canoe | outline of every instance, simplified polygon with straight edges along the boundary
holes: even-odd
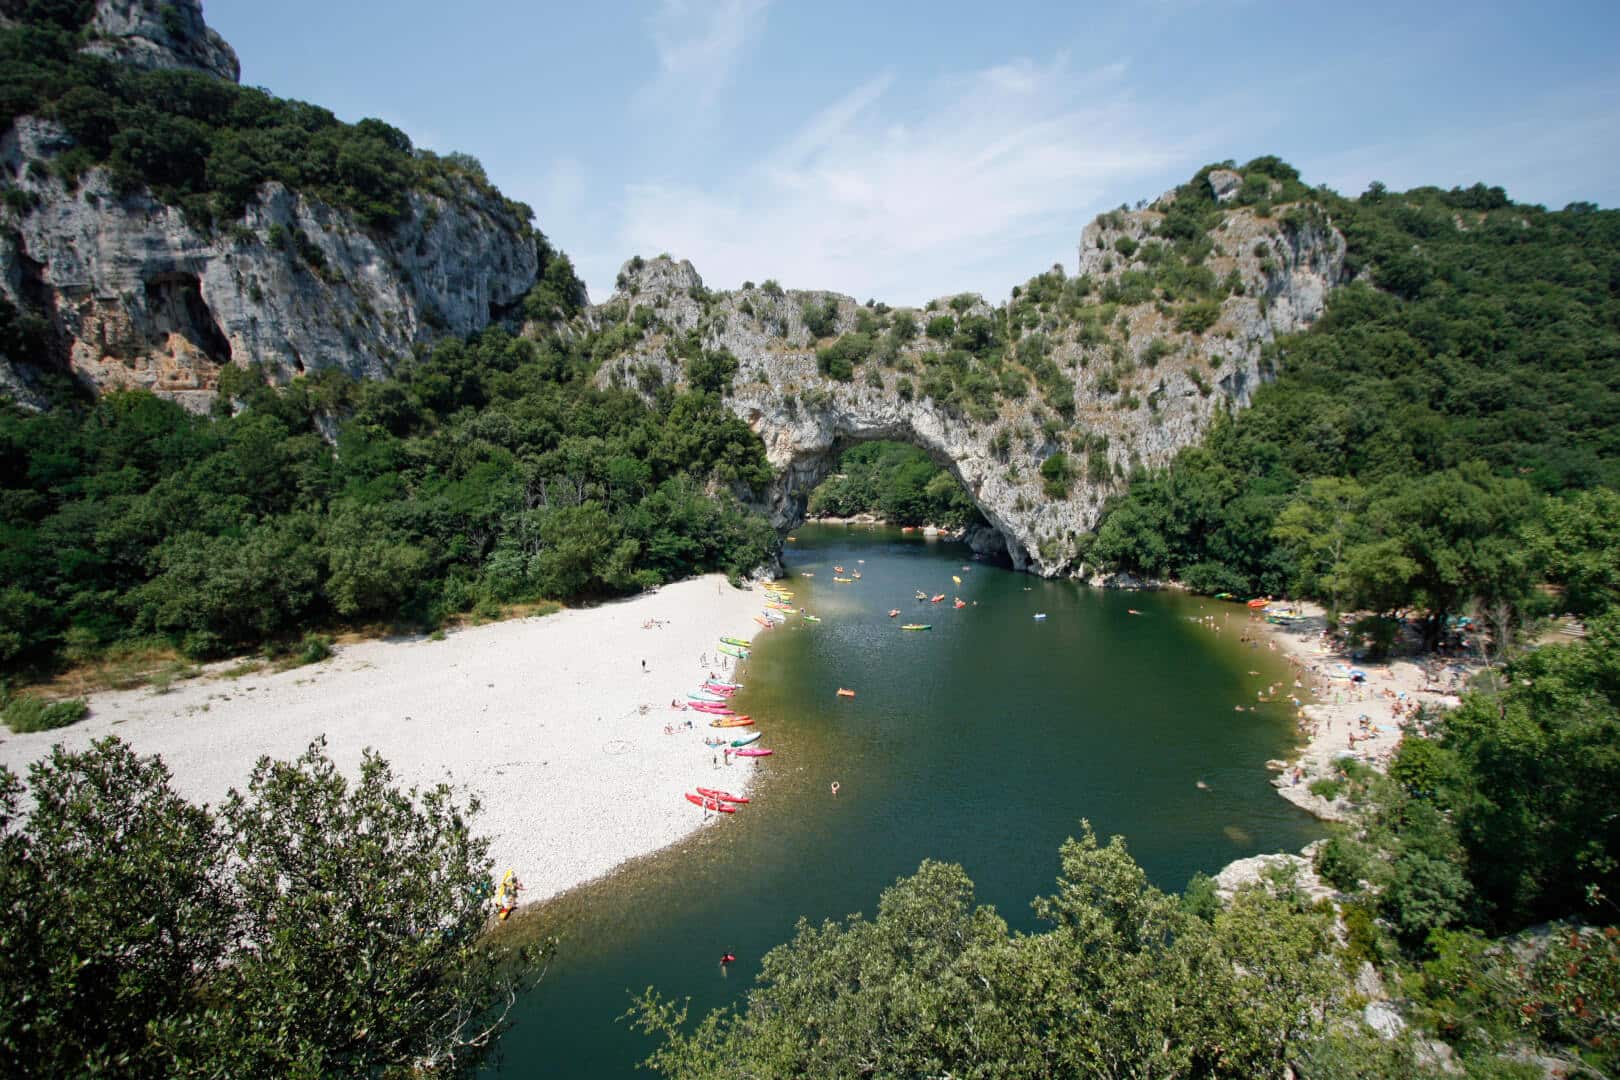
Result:
[[[962,583],[962,579],[956,575],[952,575],[952,579],[955,584],[959,585]]]
[[[902,630],[911,631],[922,631],[931,629],[931,624],[906,624],[901,627]]]
[[[759,740],[763,735],[758,729],[741,734],[737,739],[731,741],[730,745],[734,748],[746,746]]]
[[[743,639],[727,636],[719,639],[721,643],[734,645],[740,648],[747,648],[751,646],[751,639]]]
[[[796,542],[797,538],[793,536],[789,536],[785,538],[787,542]]]
[[[775,601],[768,601],[764,606],[768,609],[784,612],[791,612],[795,609],[791,604]]]
[[[706,797],[715,798],[725,802],[736,804],[746,804],[751,801],[746,797],[740,797],[721,790],[703,787],[696,788],[698,794]]]
[[[709,726],[717,728],[731,728],[752,726],[755,722],[748,716],[730,716],[711,721]]]
[[[705,681],[705,686],[717,687],[734,690],[743,688],[744,684],[720,680],[711,678]]]
[[[837,691],[837,696],[848,697],[852,698],[856,696],[855,691],[845,688],[839,688]]]
[[[763,757],[772,755],[774,751],[768,748],[754,748],[750,747],[740,749],[735,752],[735,756],[748,757]]]
[[[1048,617],[1046,613],[1037,613],[1032,617],[1036,620],[1044,620]]]
[[[725,813],[735,813],[735,807],[716,799],[693,793],[686,793],[684,797],[688,801],[709,810],[715,810]]]
[[[773,625],[785,623],[787,616],[782,612],[771,610],[767,610],[762,613]]]
[[[724,654],[740,659],[747,659],[749,654],[747,650],[739,650],[729,646],[720,646],[718,651]]]
[[[954,602],[953,607],[957,609],[961,609],[967,606],[966,602],[956,599]]]
[[[1262,598],[1258,598],[1247,601],[1247,606],[1252,609],[1261,609],[1267,606],[1271,602],[1267,599]]]

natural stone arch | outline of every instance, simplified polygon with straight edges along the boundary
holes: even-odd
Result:
[[[865,358],[849,382],[830,378],[818,369],[817,350],[887,309],[832,292],[784,290],[772,282],[724,293],[707,289],[690,263],[663,256],[626,262],[613,298],[585,314],[586,328],[634,327],[634,344],[599,367],[598,382],[650,389],[684,383],[683,355],[728,351],[738,364],[724,395],[727,406],[759,435],[775,475],[759,506],[779,530],[801,523],[809,494],[848,445],[882,438],[911,443],[949,470],[989,524],[1015,566],[1048,576],[1079,572],[1083,538],[1098,527],[1106,500],[1134,468],[1166,466],[1179,449],[1197,443],[1216,415],[1247,406],[1253,389],[1270,376],[1261,351],[1279,336],[1307,327],[1321,314],[1328,291],[1344,281],[1344,240],[1321,215],[1304,214],[1292,224],[1235,209],[1221,227],[1222,255],[1213,257],[1221,274],[1235,275],[1241,285],[1220,303],[1216,324],[1188,331],[1154,302],[1120,307],[1115,320],[1122,329],[1105,347],[1085,340],[1073,325],[1056,324],[1048,355],[1072,386],[1068,401],[1052,401],[1042,393],[997,401],[975,421],[925,395],[908,370],[938,362],[945,343],[918,336],[888,363]],[[1120,237],[1131,236],[1137,251],[1156,231],[1160,210],[1108,214],[1085,229],[1077,267],[1094,287],[1133,265],[1115,255]],[[1087,466],[1058,499],[1047,495],[1041,465],[1059,451]],[[936,312],[996,319],[1002,314],[975,296],[958,296],[911,311],[920,323]],[[1107,354],[1128,362],[1131,393],[1123,393],[1117,377],[1104,375]],[[1146,356],[1155,341],[1170,345],[1170,352]]]

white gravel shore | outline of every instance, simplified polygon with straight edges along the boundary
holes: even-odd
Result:
[[[681,797],[700,783],[745,790],[753,765],[745,758],[716,773],[704,737],[712,732],[702,714],[669,709],[729,657],[716,656],[719,636],[754,637],[760,593],[734,589],[718,574],[670,585],[635,599],[461,630],[443,640],[369,641],[340,648],[331,661],[287,671],[179,682],[165,695],[146,689],[93,694],[90,718],[68,729],[27,735],[2,734],[0,761],[21,774],[55,742],[82,748],[93,739],[115,733],[143,754],[160,754],[174,775],[174,787],[193,801],[217,804],[231,787],[244,787],[259,756],[291,759],[324,733],[331,757],[352,774],[367,746],[383,754],[403,785],[428,785],[444,779],[478,795],[485,806],[476,826],[491,838],[497,875],[510,866],[525,884],[524,904],[541,901],[607,873],[623,862],[677,842],[704,825],[704,812]],[[694,728],[666,736],[664,728],[679,717],[692,719]]]

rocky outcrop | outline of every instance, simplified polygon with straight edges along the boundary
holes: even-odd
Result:
[[[265,185],[237,223],[208,232],[192,226],[181,211],[144,194],[120,195],[104,170],[90,170],[73,190],[42,166],[72,145],[59,127],[25,116],[0,138],[0,166],[22,194],[0,229],[0,295],[48,318],[60,361],[90,387],[146,388],[198,409],[209,405],[222,365],[259,362],[278,382],[320,368],[338,368],[358,377],[382,377],[420,341],[476,332],[515,307],[535,281],[539,256],[533,232],[502,201],[467,184],[448,197],[413,191],[404,219],[386,233],[365,229],[349,214],[275,184]],[[0,385],[29,383],[27,370],[0,360]]]
[[[994,417],[974,419],[919,392],[917,376],[947,348],[919,335],[891,365],[867,360],[849,382],[828,378],[817,369],[816,349],[871,318],[852,298],[830,293],[780,290],[772,285],[710,294],[691,264],[666,258],[626,263],[613,297],[588,317],[597,328],[640,318],[647,333],[599,369],[599,381],[650,390],[684,381],[682,352],[727,350],[739,363],[726,395],[729,407],[759,434],[778,476],[762,506],[780,529],[801,522],[810,491],[828,475],[847,446],[863,441],[892,438],[920,446],[958,480],[996,532],[1013,565],[1049,576],[1083,573],[1084,538],[1099,522],[1105,501],[1135,466],[1162,467],[1180,449],[1198,441],[1217,412],[1244,407],[1270,371],[1263,365],[1263,349],[1280,335],[1306,328],[1321,314],[1328,292],[1343,280],[1344,241],[1322,214],[1304,207],[1292,215],[1263,218],[1235,209],[1223,221],[1205,265],[1219,280],[1235,279],[1239,290],[1207,313],[1213,321],[1190,330],[1181,311],[1157,301],[1118,306],[1110,326],[1085,325],[1038,313],[1053,363],[1074,386],[1074,420],[1059,419],[1034,396],[998,400]],[[1161,211],[1107,214],[1084,232],[1077,268],[1095,294],[1133,268],[1142,269]],[[1010,321],[979,298],[958,298],[912,313],[920,324],[942,314]],[[1045,460],[1063,452],[1075,475],[1065,498],[1052,498],[1040,470]],[[805,324],[804,312],[832,305],[837,316],[818,339]]]
[[[240,80],[240,65],[233,48],[215,31],[205,25],[200,0],[97,0],[95,13],[88,27],[89,39],[80,51],[118,61],[145,70],[178,68],[201,71],[232,82]]]

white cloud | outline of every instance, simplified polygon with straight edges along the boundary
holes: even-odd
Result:
[[[642,90],[638,101],[644,107],[683,110],[710,106],[728,83],[746,46],[758,38],[770,0],[660,0],[658,7],[647,23],[654,43],[659,67],[657,76]]]
[[[705,186],[684,182],[645,182],[627,187],[619,250],[651,254],[665,250],[689,259],[718,288],[774,276],[790,287],[825,288],[907,304],[966,289],[996,297],[1059,258],[1070,263],[1081,225],[1103,203],[1156,192],[1140,190],[1147,178],[1195,162],[1196,149],[1222,145],[1220,127],[1187,115],[1184,136],[1162,129],[1122,90],[1119,65],[1076,74],[1061,56],[1047,65],[1021,59],[950,80],[930,97],[938,103],[921,116],[898,117],[895,77],[886,73],[852,88],[770,149],[755,165]],[[599,280],[592,295],[606,296]]]

